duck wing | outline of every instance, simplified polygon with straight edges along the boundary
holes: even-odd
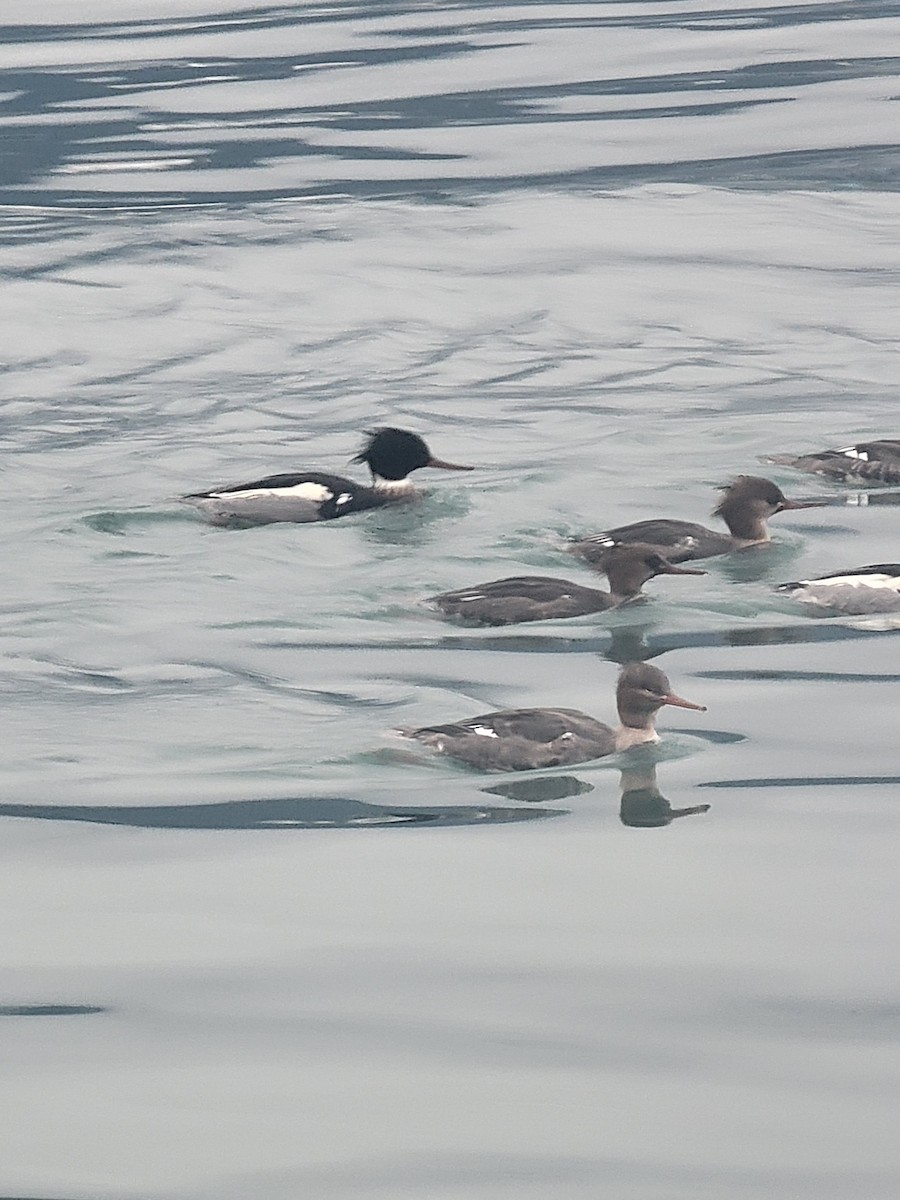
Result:
[[[575,541],[570,546],[571,552],[591,563],[602,565],[615,544],[645,543],[674,563],[727,553],[734,548],[733,540],[728,536],[696,523],[665,519],[652,519],[596,533]]]
[[[275,474],[245,483],[230,485],[184,496],[182,500],[195,506],[217,523],[226,523],[231,520],[255,524],[281,522],[306,522],[332,519],[385,503],[388,497],[373,488],[334,474],[307,471]]]
[[[561,709],[517,709],[489,713],[460,722],[422,728],[411,732],[409,736],[472,766],[497,770],[524,770],[587,761],[615,752],[615,733],[608,726],[577,710]]]
[[[838,480],[851,482],[869,480],[894,484],[900,482],[900,440],[882,439],[836,449],[825,450],[795,457],[788,455],[774,455],[769,457],[768,461]]]
[[[360,486],[356,482],[344,477],[322,472],[303,471],[273,474],[248,482],[213,488],[203,492],[191,493],[188,497],[204,497],[258,491],[290,491],[306,485],[328,489],[333,492],[352,491]]]
[[[568,618],[602,610],[614,606],[614,599],[607,593],[553,577],[533,576],[521,576],[495,580],[431,597],[430,602],[446,615],[476,623],[496,626],[557,618]]]

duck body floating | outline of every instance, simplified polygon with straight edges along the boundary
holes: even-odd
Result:
[[[431,597],[428,602],[446,616],[474,624],[498,626],[554,619],[565,619],[614,609],[637,599],[646,599],[641,589],[643,584],[657,575],[703,575],[705,571],[675,566],[648,544],[636,543],[610,547],[602,566],[610,583],[609,592],[557,578],[544,576],[518,576],[495,580]]]
[[[776,590],[802,603],[851,615],[865,615],[900,611],[900,563],[870,565],[843,571],[837,571],[825,576],[782,584]]]
[[[667,676],[657,668],[645,663],[633,663],[623,667],[618,680],[616,695],[620,724],[613,728],[577,710],[561,708],[531,708],[504,710],[482,714],[460,722],[401,731],[404,735],[471,766],[486,770],[517,771],[586,762],[628,749],[634,746],[659,740],[654,724],[655,713],[665,704],[705,712],[705,707],[673,694]]]
[[[765,461],[782,465],[786,465],[835,480],[849,482],[867,481],[900,484],[900,439],[883,439],[835,449],[823,450],[800,456],[780,455],[769,456]]]
[[[612,547],[620,543],[637,542],[648,544],[674,563],[720,555],[748,547],[767,544],[771,541],[767,523],[769,518],[782,511],[816,507],[827,502],[823,500],[792,500],[787,498],[773,482],[758,476],[740,476],[723,490],[724,494],[713,513],[723,519],[729,530],[727,534],[690,522],[667,519],[651,519],[593,534],[570,543],[570,551],[592,564],[602,566]]]
[[[245,483],[226,486],[183,496],[182,501],[195,507],[214,525],[263,524],[281,522],[305,523],[335,519],[357,512],[411,499],[419,493],[408,477],[413,471],[424,467],[468,471],[474,468],[445,462],[434,457],[423,439],[415,433],[391,427],[367,431],[367,441],[352,462],[368,464],[372,478],[371,484],[362,484],[339,475],[315,471],[276,474]]]

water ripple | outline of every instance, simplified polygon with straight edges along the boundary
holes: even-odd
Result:
[[[800,787],[814,789],[818,787],[850,787],[876,785],[884,785],[895,786],[900,783],[900,776],[884,775],[873,776],[859,775],[845,775],[847,776],[766,777],[698,782],[697,786],[706,788],[743,789],[760,789]]]

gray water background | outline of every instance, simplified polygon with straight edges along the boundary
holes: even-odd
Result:
[[[650,603],[605,617],[483,632],[441,624],[419,602],[432,591],[523,571],[592,578],[560,549],[567,535],[663,513],[706,521],[719,485],[769,454],[897,434],[897,4],[891,3],[292,4],[273,6],[5,0],[0,37],[3,514],[2,671],[0,1194],[58,1200],[280,1198],[894,1200],[900,1190],[897,1120],[897,640],[890,618],[813,618],[771,591],[780,580],[899,557],[896,507],[777,467],[764,470],[790,492],[860,501],[775,518],[772,549],[710,564],[705,578],[655,580]],[[655,782],[673,808],[710,804],[709,812],[642,829],[620,795],[619,760],[535,776],[490,777],[410,755],[390,730],[506,706],[559,703],[611,718],[617,662],[650,656],[707,714],[663,710]],[[477,464],[477,474],[432,478],[423,504],[316,527],[210,530],[171,500],[184,490],[305,466],[343,470],[364,429],[383,422],[418,429],[441,457]]]

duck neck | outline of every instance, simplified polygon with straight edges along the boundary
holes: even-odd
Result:
[[[718,514],[722,517],[735,541],[742,546],[764,543],[771,541],[765,517],[741,504],[730,506],[725,502],[718,510]]]
[[[385,479],[373,473],[373,485],[374,490],[384,495],[400,497],[413,495],[416,491],[415,486],[408,477],[401,480],[395,480]]]
[[[620,714],[621,723],[614,731],[616,750],[623,751],[635,746],[659,741],[659,736],[655,729],[652,717],[647,717],[634,715]]]
[[[616,604],[622,604],[643,595],[641,589],[643,580],[636,582],[622,578],[608,576],[610,598]]]

